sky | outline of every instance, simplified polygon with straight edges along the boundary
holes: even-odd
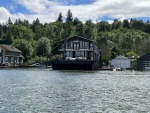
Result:
[[[56,21],[60,12],[61,12],[64,19],[65,19],[68,11],[70,9],[73,15],[73,18],[77,17],[77,18],[83,22],[87,20],[92,20],[94,23],[102,21],[106,21],[110,23],[112,23],[114,19],[122,20],[127,19],[131,20],[131,18],[145,21],[150,20],[150,0],[0,0],[0,23],[4,23],[8,20],[9,16],[13,22],[17,19],[21,19],[22,20],[27,19],[31,23],[38,18],[39,19],[41,23],[47,23]]]

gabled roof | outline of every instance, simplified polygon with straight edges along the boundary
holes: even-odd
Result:
[[[61,42],[66,41],[72,38],[73,38],[77,37],[85,40],[95,42],[91,40],[80,36],[74,35],[76,36],[72,36],[65,39],[58,41]]]
[[[150,59],[150,53],[147,53],[143,55],[138,58],[139,59],[143,59],[149,57]]]
[[[130,60],[128,58],[120,55],[121,56],[118,56],[112,60]]]
[[[2,44],[4,45],[0,44],[0,48],[4,49],[5,51],[16,52],[22,52],[13,46],[9,45]]]
[[[96,43],[95,41],[85,38],[81,36],[75,35],[76,36],[72,36],[62,40],[58,41],[59,42],[65,42],[70,39],[78,37],[77,38],[85,39],[83,40],[94,42],[95,45],[99,48],[99,47]]]

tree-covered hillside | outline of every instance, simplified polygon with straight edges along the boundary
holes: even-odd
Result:
[[[130,21],[126,19],[122,22],[116,19],[115,19],[113,23],[111,24],[105,21],[97,22],[99,23],[94,23],[93,24],[91,20],[88,20],[84,23],[81,21],[76,17],[73,18],[73,15],[70,10],[68,10],[67,15],[65,22],[63,20],[63,15],[60,13],[56,22],[46,23],[42,24],[38,18],[31,23],[30,24],[28,20],[22,20],[18,19],[13,23],[10,17],[6,23],[1,23],[0,26],[0,43],[3,44],[9,44],[13,45],[22,51],[23,54],[25,58],[25,61],[28,61],[38,56],[40,57],[41,56],[46,55],[51,53],[54,54],[52,55],[57,54],[57,49],[55,49],[57,42],[61,40],[69,37],[75,35],[83,36],[84,37],[95,41],[101,49],[102,56],[102,60],[103,62],[107,62],[111,59],[118,55],[124,55],[130,57],[134,55],[135,56],[139,56],[145,53],[150,52],[150,21],[144,22],[141,20],[131,19]]]

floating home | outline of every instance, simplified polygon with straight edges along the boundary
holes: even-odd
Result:
[[[100,48],[98,47],[94,41],[90,40],[80,36],[75,36],[59,41],[58,44],[60,45],[58,50],[61,54],[62,55],[62,59],[60,60],[53,60],[52,63],[52,68],[55,70],[98,70],[100,68],[101,60]]]
[[[21,53],[21,51],[16,48],[15,47],[10,45],[0,44],[0,67],[6,67],[4,66],[8,67],[19,66],[23,65],[23,58],[24,58]]]

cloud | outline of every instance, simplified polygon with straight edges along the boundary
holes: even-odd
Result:
[[[8,12],[8,10],[3,7],[0,7],[0,13],[1,17],[0,22],[2,23],[3,22],[7,22],[5,21],[9,19],[8,18],[12,15]]]
[[[62,12],[62,14],[65,18],[68,10],[69,9],[70,9],[73,15],[73,17],[78,17],[81,21],[85,22],[85,21],[90,19],[93,21],[97,21],[97,19],[102,19],[100,18],[107,17],[112,18],[112,20],[115,18],[121,20],[119,19],[125,18],[129,18],[150,17],[150,6],[149,8],[150,1],[148,0],[129,0],[131,1],[123,0],[93,0],[93,2],[89,4],[83,4],[73,5],[78,1],[76,0],[71,1],[67,0],[64,1],[58,0],[13,0],[18,7],[21,6],[25,8],[28,12],[29,13],[25,13],[19,12],[19,11],[14,14],[10,14],[10,12],[6,9],[4,7],[0,7],[0,14],[4,15],[4,18],[0,20],[1,21],[3,21],[10,16],[11,17],[14,19],[20,18],[23,19],[27,19],[31,22],[37,18],[39,18],[40,22],[44,23],[46,22],[48,22],[46,23],[55,21],[58,17],[59,13]],[[111,23],[110,18],[109,20],[105,20],[107,21],[110,23]]]

